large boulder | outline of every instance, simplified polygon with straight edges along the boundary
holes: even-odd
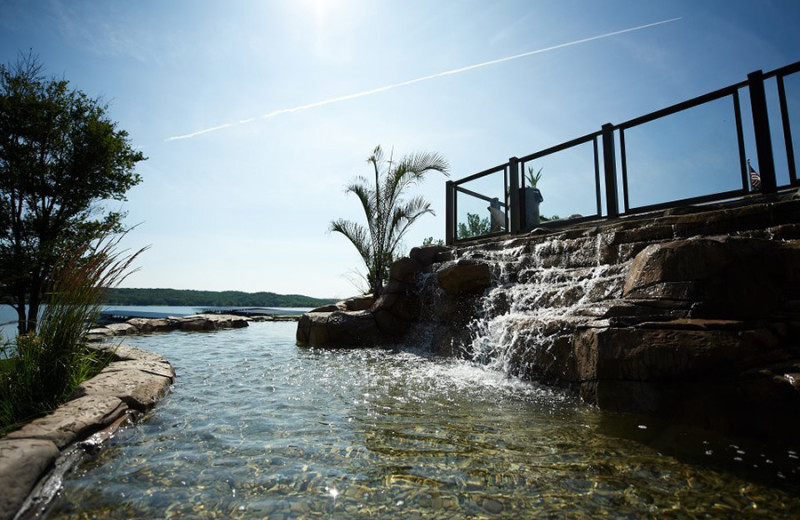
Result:
[[[120,361],[133,360],[150,361],[163,364],[169,364],[165,358],[159,354],[123,343],[118,345],[110,344],[103,344],[91,347],[94,349],[112,355],[115,360]]]
[[[485,263],[462,259],[454,263],[444,267],[437,272],[438,285],[442,290],[451,295],[473,294],[482,292],[491,285],[491,274],[489,266]]]
[[[297,343],[302,346],[315,347],[332,347],[345,348],[373,346],[380,342],[381,335],[372,312],[366,311],[346,312],[342,310],[332,312],[312,312],[306,313],[299,319],[296,337]]]
[[[366,294],[368,295],[355,296],[342,301],[312,309],[310,313],[327,313],[337,311],[360,311],[369,309],[374,303],[375,299],[372,294]]]
[[[727,237],[683,240],[649,245],[635,257],[624,285],[623,294],[628,299],[656,299],[692,302],[692,317],[701,318],[753,319],[770,316],[789,300],[795,298],[800,288],[800,242],[783,242],[761,239]]]
[[[731,378],[752,364],[755,358],[769,359],[770,354],[778,345],[775,336],[767,330],[761,330],[760,334],[743,332],[744,324],[737,322],[717,323],[704,328],[701,320],[682,320],[677,324],[672,322],[653,324],[653,329],[646,326],[617,328],[593,329],[583,332],[581,358],[580,374],[583,379],[612,380],[674,380],[678,379],[707,380],[714,378]]]
[[[110,364],[105,368],[104,372],[116,372],[130,370],[138,370],[146,373],[168,378],[174,382],[176,375],[173,367],[166,361],[161,362],[153,360],[145,360],[136,359],[132,360],[126,360],[116,361]]]
[[[372,294],[366,294],[368,295],[357,296],[349,298],[341,302],[341,308],[338,310],[351,311],[363,311],[369,309],[374,303],[375,299]]]
[[[428,267],[435,263],[439,263],[451,260],[451,249],[445,246],[431,245],[412,248],[409,254],[410,259],[414,260],[423,267]]]
[[[386,285],[383,290],[383,294],[412,294],[419,283],[421,273],[424,271],[423,266],[415,260],[406,257],[395,261],[390,267],[389,278]]]
[[[667,420],[692,423],[725,430],[734,434],[765,435],[788,439],[796,438],[800,423],[800,345],[789,327],[759,327],[748,321],[677,319],[664,322],[646,322],[633,327],[610,327],[584,330],[574,337],[572,354],[575,370],[568,383],[579,382],[584,399],[605,409],[653,414]]]
[[[374,316],[379,329],[383,336],[394,340],[403,336],[410,328],[412,323],[419,318],[420,308],[420,301],[418,296],[414,294],[394,293],[388,293],[381,296],[375,303],[371,311]]]
[[[177,319],[181,331],[214,331],[222,329],[237,328],[243,328],[248,326],[249,318],[235,315],[198,314],[184,317]]]
[[[381,296],[377,299],[370,295],[356,297],[330,305],[317,308],[303,315],[298,322],[296,341],[300,346],[341,348],[373,346],[394,341],[404,335],[408,330],[412,322],[418,318],[420,305],[419,298],[414,292],[424,267],[417,261],[410,258],[403,258],[390,265],[389,280]]]

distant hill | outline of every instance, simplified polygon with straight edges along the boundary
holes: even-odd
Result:
[[[105,305],[124,305],[197,306],[244,307],[316,307],[333,303],[335,299],[321,299],[300,295],[284,295],[268,292],[249,293],[238,291],[207,291],[164,289],[149,289],[117,288],[106,291]]]

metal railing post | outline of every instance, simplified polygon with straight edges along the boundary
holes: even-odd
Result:
[[[779,102],[781,111],[781,117],[783,128],[784,138],[790,182],[791,185],[796,185],[798,180],[797,173],[797,165],[795,161],[793,142],[791,133],[789,113],[787,103],[784,83],[782,75],[778,75],[776,79],[778,87]]]
[[[446,197],[445,220],[446,229],[445,230],[445,244],[449,246],[453,244],[455,233],[455,207],[454,209],[455,190],[453,181],[446,181]]]
[[[614,134],[614,124],[607,123],[602,126],[602,141],[604,172],[607,214],[608,217],[615,217],[619,216],[618,192],[617,183],[616,164]]]
[[[762,193],[773,193],[777,191],[777,187],[769,123],[763,77],[761,69],[748,74],[749,90],[755,136],[761,187]]]
[[[510,226],[510,234],[518,234],[521,228],[520,199],[519,186],[520,182],[519,173],[519,160],[516,156],[509,159],[508,168],[509,192]]]

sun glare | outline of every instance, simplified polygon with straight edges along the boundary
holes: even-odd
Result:
[[[314,17],[317,28],[321,28],[330,17],[340,14],[343,10],[347,8],[348,0],[310,0],[309,4]]]

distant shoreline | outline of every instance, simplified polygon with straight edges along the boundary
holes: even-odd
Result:
[[[104,305],[135,306],[177,306],[200,307],[304,307],[312,308],[335,303],[338,299],[330,298],[315,298],[303,295],[295,294],[284,295],[270,292],[216,291],[134,288],[116,288],[108,290],[104,299]]]

